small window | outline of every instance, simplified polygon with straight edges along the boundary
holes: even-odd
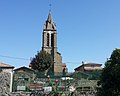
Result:
[[[54,34],[51,34],[51,47],[54,47]]]
[[[49,46],[49,33],[47,33],[47,46]]]

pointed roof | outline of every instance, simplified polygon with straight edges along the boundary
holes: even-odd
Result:
[[[24,66],[22,67],[20,67],[16,69],[13,70],[16,71],[23,69],[29,70],[34,72],[34,70]]]
[[[55,31],[56,30],[56,26],[52,19],[52,17],[51,12],[49,12],[48,17],[44,25],[44,30],[54,30]]]
[[[51,12],[49,12],[47,20],[49,23],[52,23],[52,17]]]

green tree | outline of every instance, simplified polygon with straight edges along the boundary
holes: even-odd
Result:
[[[36,70],[40,72],[43,72],[50,69],[52,70],[53,60],[51,55],[45,51],[41,51],[36,54],[38,55],[35,55],[35,56],[32,60],[30,64],[32,68],[32,69]]]
[[[88,75],[89,73],[89,75],[88,79],[91,80],[100,80],[102,70],[95,70],[91,72],[86,72]]]
[[[120,49],[115,49],[112,53],[110,59],[106,61],[108,62],[105,63],[105,66],[102,73],[100,82],[98,82],[98,85],[102,86],[101,87],[98,92],[98,96],[120,96]]]

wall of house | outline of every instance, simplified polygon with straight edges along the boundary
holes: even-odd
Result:
[[[10,94],[10,86],[11,78],[11,74],[6,72],[0,72],[0,96],[9,96]]]
[[[100,70],[103,69],[99,66],[85,66],[84,69],[87,70]]]
[[[8,72],[9,73],[13,71],[13,69],[11,68],[2,68],[3,73],[4,72]]]

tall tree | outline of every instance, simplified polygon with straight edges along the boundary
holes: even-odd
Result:
[[[106,61],[108,62],[105,63],[105,66],[102,73],[100,83],[99,81],[99,85],[101,85],[101,87],[99,91],[98,92],[98,96],[120,96],[120,49],[115,49],[112,53],[110,59]]]
[[[43,72],[51,68],[52,68],[53,62],[52,56],[48,53],[45,51],[41,51],[36,54],[38,55],[35,55],[35,56],[32,60],[30,64],[32,68],[32,69],[36,70],[40,72]]]

